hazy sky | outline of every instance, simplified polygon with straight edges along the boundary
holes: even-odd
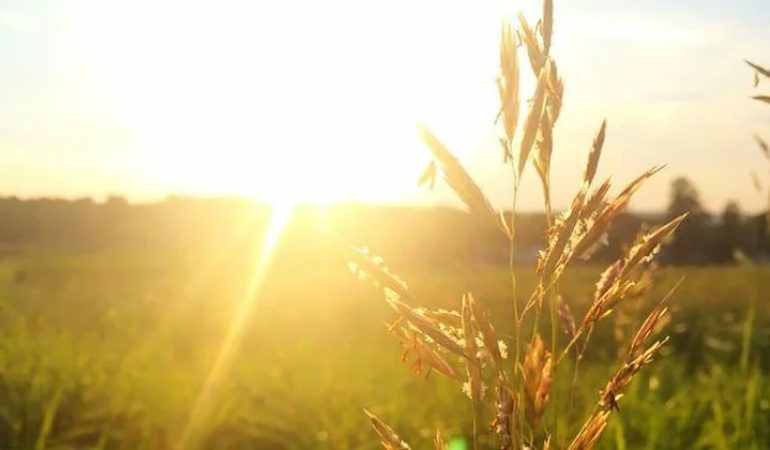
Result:
[[[383,2],[333,0],[268,2],[144,0],[129,2],[98,0],[3,0],[0,11],[0,194],[81,196],[120,193],[137,200],[157,199],[174,192],[205,194],[234,193],[268,199],[353,200],[442,203],[451,197],[443,185],[434,193],[418,192],[414,181],[429,160],[414,131],[415,121],[425,122],[450,146],[499,207],[510,200],[509,171],[503,166],[492,121],[496,112],[497,42],[501,17],[522,7],[529,15],[538,13],[539,2],[406,0]],[[684,174],[697,184],[707,207],[718,212],[729,198],[739,200],[746,210],[758,210],[765,198],[754,191],[749,173],[756,170],[768,188],[770,172],[750,136],[761,131],[770,139],[770,109],[750,101],[752,73],[741,60],[745,57],[770,65],[770,9],[764,0],[634,1],[557,1],[553,53],[566,83],[565,106],[556,131],[553,170],[556,206],[564,206],[575,190],[588,147],[603,117],[610,123],[599,178],[611,174],[617,188],[651,165],[669,164],[639,195],[632,207],[647,210],[665,206],[670,178]],[[525,210],[538,207],[541,195],[533,170],[527,172],[520,202]],[[530,92],[532,80],[525,80],[525,92]]]

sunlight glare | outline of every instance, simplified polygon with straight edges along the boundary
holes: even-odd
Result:
[[[176,448],[180,450],[186,449],[194,441],[196,432],[201,424],[205,421],[234,355],[238,349],[247,320],[255,314],[260,290],[264,282],[271,262],[280,239],[292,215],[294,208],[290,203],[273,205],[268,227],[261,241],[255,248],[254,258],[255,262],[251,277],[245,287],[243,295],[236,305],[230,324],[220,346],[216,358],[202,387],[199,395],[191,411],[189,419]]]
[[[258,2],[189,3],[178,0],[138,0],[130,3],[96,0],[74,0],[70,4],[73,45],[110,90],[117,113],[138,132],[141,145],[135,152],[150,178],[185,194],[244,195],[271,202],[412,201],[415,196],[414,182],[430,158],[415,134],[416,121],[434,125],[458,155],[475,154],[482,129],[490,128],[495,109],[496,43],[501,17],[539,2],[498,1],[483,5],[450,5],[434,0],[419,5],[403,2],[377,6],[337,0],[320,5],[313,2],[272,3],[267,7]],[[445,12],[438,24],[433,15],[439,8]],[[441,33],[425,34],[428,22]],[[467,28],[461,34],[454,31],[459,25]],[[467,123],[471,113],[479,123]],[[328,14],[335,9],[351,14]]]

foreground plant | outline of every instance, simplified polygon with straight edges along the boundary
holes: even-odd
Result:
[[[762,78],[770,79],[770,70],[762,66],[747,60],[745,61],[754,71],[754,80],[753,85],[755,89],[759,86],[761,77]],[[758,134],[754,134],[754,139],[761,150],[766,160],[770,163],[770,146],[764,138]],[[756,172],[752,171],[751,173],[753,182],[755,187],[758,192],[761,192],[762,188],[760,178]],[[770,230],[770,190],[767,191],[767,201],[766,226],[767,230]],[[753,95],[752,98],[763,103],[770,103],[770,95],[764,94]]]
[[[550,53],[553,25],[553,6],[551,0],[545,0],[542,19],[533,27],[521,14],[516,28],[507,23],[502,26],[498,86],[500,105],[497,117],[504,164],[510,164],[513,176],[513,201],[510,216],[496,211],[480,188],[444,144],[426,127],[420,126],[420,134],[434,158],[420,181],[432,183],[439,167],[449,185],[472,213],[479,217],[509,241],[513,310],[513,334],[511,342],[501,339],[489,317],[470,293],[462,297],[459,311],[422,309],[403,281],[388,270],[381,260],[351,247],[352,269],[380,286],[397,317],[388,328],[404,349],[404,361],[412,358],[415,371],[433,371],[459,383],[470,399],[473,418],[473,448],[480,448],[479,436],[485,433],[483,423],[490,423],[500,449],[591,449],[596,444],[631,380],[658,355],[668,338],[649,342],[661,323],[674,287],[644,320],[622,354],[616,371],[600,392],[594,409],[577,433],[569,437],[566,430],[558,430],[560,414],[569,418],[573,397],[559,399],[551,388],[557,371],[571,369],[573,383],[578,383],[578,363],[588,349],[592,331],[619,307],[639,296],[639,289],[648,287],[648,268],[661,243],[676,230],[686,214],[639,236],[622,256],[600,275],[593,298],[581,319],[576,320],[559,291],[564,272],[578,260],[589,257],[603,242],[614,220],[625,210],[633,194],[661,168],[650,168],[610,199],[610,180],[593,186],[606,132],[606,122],[602,123],[591,147],[580,186],[567,210],[557,215],[551,210],[550,166],[553,150],[553,130],[560,116],[564,86]],[[542,183],[548,228],[546,248],[540,252],[536,267],[536,286],[526,298],[518,296],[514,266],[516,201],[523,172],[531,160]],[[520,65],[517,53],[522,43],[537,83],[518,139]],[[378,417],[366,412],[385,449],[409,449],[409,445]],[[448,448],[439,433],[434,443],[437,449]],[[575,360],[571,367],[563,364],[565,359]],[[567,336],[560,341],[559,327]]]

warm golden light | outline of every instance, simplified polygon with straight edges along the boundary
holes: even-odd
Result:
[[[770,0],[722,2],[503,0],[280,0],[0,0],[0,434],[0,449],[281,450],[306,449],[500,449],[709,448],[770,449],[770,308],[762,300],[770,297],[770,74]]]
[[[194,438],[198,426],[206,419],[212,402],[218,394],[219,387],[239,346],[247,319],[255,314],[259,297],[259,291],[263,284],[274,253],[293,210],[293,205],[288,203],[274,205],[272,210],[268,227],[261,242],[257,246],[254,253],[254,265],[251,278],[244,287],[243,294],[236,304],[228,329],[219,347],[219,351],[197,398],[176,448],[180,450],[186,449]]]
[[[460,156],[474,154],[479,140],[490,127],[495,107],[496,40],[501,16],[521,8],[520,2],[501,2],[477,8],[451,8],[438,1],[408,7],[414,16],[399,15],[402,6],[384,9],[375,21],[351,21],[346,14],[325,14],[323,20],[314,19],[314,5],[241,3],[212,8],[186,2],[142,0],[128,4],[86,0],[71,3],[72,36],[86,61],[99,73],[118,113],[139,135],[134,157],[142,163],[145,178],[171,189],[194,194],[227,194],[246,195],[273,202],[414,201],[414,182],[430,158],[416,137],[415,122],[424,121],[443,133]],[[452,42],[441,42],[438,35],[426,34],[427,20],[440,6],[444,28],[463,21],[469,29]],[[467,110],[487,110],[487,117],[478,114],[478,127],[467,126]],[[358,8],[354,4],[336,0],[323,8]],[[275,24],[295,23],[302,33]],[[398,34],[386,26],[398,23]],[[465,86],[482,87],[471,92]]]

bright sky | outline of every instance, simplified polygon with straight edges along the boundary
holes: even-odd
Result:
[[[101,196],[116,192],[137,200],[154,200],[172,193],[249,195],[268,200],[353,200],[420,203],[446,202],[452,196],[443,185],[435,193],[418,192],[414,182],[430,158],[416,137],[415,121],[426,122],[460,158],[498,206],[509,204],[509,170],[503,166],[492,122],[496,111],[497,42],[501,17],[520,8],[537,13],[540,2],[397,0],[385,2],[341,0],[264,2],[153,0],[4,0],[0,5],[0,189],[2,195]],[[684,174],[696,183],[708,208],[718,212],[728,199],[738,199],[746,210],[759,210],[766,200],[752,186],[750,171],[769,172],[750,135],[758,130],[770,138],[770,109],[749,100],[753,73],[741,62],[744,57],[770,65],[770,10],[762,0],[636,1],[593,0],[557,1],[553,52],[566,83],[565,106],[556,131],[553,170],[556,207],[566,205],[574,191],[593,135],[604,116],[610,121],[599,177],[612,174],[616,188],[652,165],[666,163],[669,167],[637,195],[635,209],[650,210],[666,206],[669,179]],[[538,208],[542,194],[530,167],[520,199],[523,209]]]

